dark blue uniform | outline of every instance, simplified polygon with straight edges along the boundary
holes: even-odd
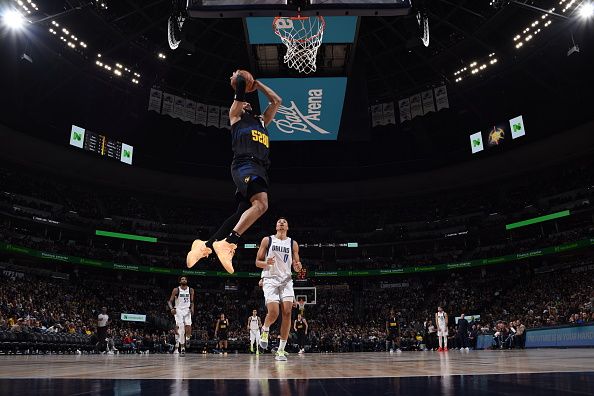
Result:
[[[255,194],[261,192],[266,192],[269,184],[267,170],[269,166],[269,145],[270,145],[268,132],[260,117],[256,117],[245,111],[241,116],[240,120],[231,126],[232,146],[234,157],[231,166],[231,171],[234,182],[237,187],[237,193],[244,199],[248,199]]]

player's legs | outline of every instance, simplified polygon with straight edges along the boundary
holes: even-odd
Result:
[[[279,301],[272,301],[266,303],[267,309],[267,314],[262,328],[262,332],[260,337],[259,344],[261,348],[266,349],[268,348],[268,343],[269,327],[277,320],[279,313],[280,309],[280,305]]]
[[[198,239],[193,242],[191,251],[187,254],[187,267],[192,268],[199,260],[208,256],[212,252],[213,244],[214,242],[225,239],[230,233],[241,217],[244,212],[251,207],[251,203],[247,200],[241,199],[235,213],[226,219],[217,231],[213,234],[209,240],[205,242]]]
[[[188,344],[192,334],[192,329],[191,325],[192,325],[191,313],[189,310],[185,312],[183,317],[184,329],[185,336],[184,343],[186,345]]]
[[[268,207],[268,196],[266,192],[260,192],[251,196],[250,199],[251,207],[244,211],[239,220],[233,229],[237,234],[241,235],[246,231],[267,211]]]

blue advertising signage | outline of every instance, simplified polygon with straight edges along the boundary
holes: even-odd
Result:
[[[343,77],[334,77],[330,78],[264,78],[259,80],[271,88],[284,100],[272,123],[268,127],[270,140],[275,141],[300,140],[337,140],[341,119],[347,79]],[[263,112],[269,103],[265,95],[258,91],[260,107]]]
[[[551,347],[573,347],[594,346],[594,325],[586,325],[584,326],[578,326],[544,329],[528,330],[526,334],[526,348]]]
[[[357,16],[330,16],[324,18],[325,22],[325,26],[323,39],[323,43],[354,43],[357,21]],[[273,26],[274,17],[247,17],[246,21],[249,43],[252,44],[282,44],[280,38],[274,33]],[[285,27],[290,22],[290,18],[283,18],[287,20],[284,24]]]

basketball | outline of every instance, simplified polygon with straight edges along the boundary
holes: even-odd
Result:
[[[255,91],[255,80],[253,76],[249,71],[243,70],[237,70],[234,74],[232,79],[231,80],[231,85],[235,91],[236,87],[236,78],[237,74],[241,74],[244,78],[246,81],[246,92],[251,92]]]

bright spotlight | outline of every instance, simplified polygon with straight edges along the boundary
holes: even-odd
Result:
[[[19,30],[23,28],[25,20],[21,13],[16,10],[8,10],[2,15],[3,22],[6,26],[10,28],[15,30]]]
[[[588,19],[594,16],[594,4],[589,2],[582,4],[582,5],[579,10],[579,15],[584,19]]]

